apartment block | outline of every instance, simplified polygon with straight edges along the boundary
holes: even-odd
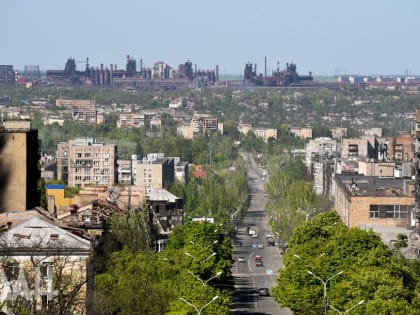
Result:
[[[223,133],[223,124],[218,122],[218,119],[215,117],[210,115],[200,114],[196,114],[192,117],[191,124],[193,140],[205,134],[217,134],[218,131],[222,133]]]
[[[120,113],[119,116],[117,123],[117,128],[135,128],[144,127],[145,125],[145,116],[144,114],[136,113]]]
[[[374,136],[365,136],[361,138],[353,138],[343,139],[342,144],[342,151],[341,155],[344,159],[360,157],[359,158],[370,158],[374,159],[378,157],[378,152],[379,144],[377,138]]]
[[[278,139],[277,138],[277,129],[265,128],[253,128],[252,125],[248,124],[244,124],[240,123],[238,127],[238,130],[241,134],[246,135],[251,131],[255,134],[255,136],[261,139],[266,142],[270,138]]]
[[[296,137],[303,139],[311,139],[312,137],[312,128],[289,128],[289,132],[293,133]]]
[[[152,189],[167,188],[170,184],[174,182],[174,158],[167,158],[163,157],[163,154],[147,154],[149,155],[140,160],[136,161],[136,173],[134,181],[134,186],[142,187],[146,193],[149,193]]]
[[[358,227],[362,225],[410,227],[415,226],[415,219],[413,211],[415,200],[414,194],[415,190],[413,181],[401,178],[385,178],[373,176],[352,175],[336,174],[334,178],[335,192],[335,209],[340,216],[344,224],[350,227]]]
[[[87,185],[104,185],[108,187],[114,186],[117,180],[116,156],[117,148],[115,144],[105,144],[93,138],[80,138],[67,142],[58,143],[57,158],[57,177],[65,181],[70,187],[83,187]]]
[[[72,117],[73,121],[85,123],[98,124],[98,114],[96,108],[96,101],[87,99],[88,100],[66,99],[56,99],[56,107],[63,107],[72,111]]]
[[[38,138],[38,131],[31,128],[31,124],[28,119],[27,121],[5,121],[0,129],[0,213],[14,211],[24,211],[39,206],[40,202],[40,198],[38,190],[38,181],[40,177],[40,171],[38,165],[40,155],[39,150],[40,146]]]

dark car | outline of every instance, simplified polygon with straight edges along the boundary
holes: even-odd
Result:
[[[269,296],[269,289],[264,287],[262,289],[261,287],[258,291],[258,295],[261,296]]]
[[[257,267],[263,267],[263,262],[264,261],[258,260],[255,262],[256,266]]]

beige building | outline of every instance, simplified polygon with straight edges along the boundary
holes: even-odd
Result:
[[[58,143],[57,158],[57,178],[63,180],[71,187],[83,187],[86,185],[104,185],[108,187],[114,186],[117,180],[116,157],[117,148],[115,144],[105,144],[102,142],[98,142],[93,138],[80,138],[67,142]]]
[[[163,154],[148,154],[148,156],[142,159],[137,161],[135,166],[136,170],[136,174],[134,180],[134,186],[143,188],[145,193],[149,193],[152,189],[167,188],[170,184],[174,182],[174,176],[175,172],[174,167],[174,158],[164,158]]]
[[[177,133],[188,139],[195,139],[206,134],[216,134],[219,132],[223,135],[223,123],[220,123],[216,117],[210,115],[200,114],[195,114],[192,118],[190,124],[178,126],[177,129]]]
[[[413,213],[414,201],[414,185],[410,180],[399,178],[385,178],[369,176],[353,175],[342,175],[336,174],[334,178],[335,204],[335,209],[340,216],[344,224],[350,227],[358,227],[362,225],[410,227],[415,226],[415,222]]]
[[[395,175],[395,171],[396,167],[395,163],[391,162],[376,162],[372,161],[359,161],[358,172],[360,174],[366,176],[371,176],[390,177],[394,177]]]
[[[365,136],[361,138],[351,138],[343,139],[342,144],[342,151],[341,155],[343,159],[353,158],[357,157],[362,158],[377,158],[377,154],[378,142],[375,136]]]
[[[261,139],[266,142],[270,138],[278,139],[277,138],[277,129],[267,128],[253,128],[251,124],[241,124],[238,126],[238,130],[242,135],[247,135],[250,131],[254,133],[256,137]]]
[[[38,165],[40,156],[39,149],[38,131],[31,129],[31,123],[29,120],[21,121],[10,120],[3,123],[3,127],[0,127],[0,213],[12,211],[24,211],[40,205],[40,199],[38,189],[38,181],[40,177],[40,171]]]
[[[269,138],[272,138],[277,139],[277,129],[263,128],[254,128],[253,131],[257,138],[259,138],[266,142],[267,142]]]
[[[98,123],[98,116],[96,108],[96,100],[90,100],[84,99],[86,100],[68,99],[56,99],[56,106],[66,108],[72,110],[72,117],[73,121],[77,121],[77,122],[97,124]]]
[[[311,139],[312,137],[312,128],[289,128],[289,132],[293,133],[296,137],[303,139]]]
[[[119,114],[119,117],[117,123],[117,128],[135,128],[144,127],[145,125],[145,116],[144,114],[136,113],[121,113],[123,114]]]
[[[68,99],[57,99],[56,102],[56,106],[58,107],[62,107],[71,109],[76,107],[79,108],[96,108],[96,101],[94,100],[90,100],[84,99],[86,100]]]

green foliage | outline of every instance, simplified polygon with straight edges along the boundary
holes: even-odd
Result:
[[[105,271],[96,277],[95,302],[93,306],[96,314],[194,314],[194,309],[180,300],[180,296],[199,308],[204,306],[215,296],[220,297],[206,307],[206,314],[227,314],[231,303],[231,289],[232,277],[231,273],[232,257],[232,250],[229,237],[221,232],[218,225],[207,222],[196,223],[190,222],[184,226],[176,228],[170,235],[166,248],[160,253],[155,253],[140,251],[134,251],[128,247],[112,255]]]
[[[344,312],[362,300],[367,301],[352,310],[352,314],[416,314],[419,297],[419,277],[408,265],[405,261],[397,259],[383,243],[378,235],[370,231],[365,231],[355,228],[350,229],[343,225],[335,212],[329,212],[320,215],[296,228],[289,242],[289,247],[285,256],[285,268],[281,270],[273,295],[276,300],[283,305],[288,307],[296,314],[320,314],[323,310],[323,280],[327,286],[327,298],[329,303],[337,309]],[[311,271],[313,275],[307,272]]]

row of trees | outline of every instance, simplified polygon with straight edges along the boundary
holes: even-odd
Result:
[[[295,229],[289,241],[288,249],[284,258],[285,268],[281,270],[273,296],[281,305],[289,307],[295,314],[319,315],[326,311],[336,309],[343,314],[350,309],[352,314],[403,315],[418,314],[420,307],[420,264],[418,260],[409,261],[396,254],[387,248],[378,235],[371,231],[366,231],[356,228],[349,228],[342,224],[336,212],[328,212],[319,215]]]
[[[283,240],[287,241],[295,228],[319,213],[330,209],[330,203],[324,198],[315,194],[306,170],[305,166],[300,159],[295,159],[284,155],[279,158],[275,158],[269,163],[270,175],[269,180],[266,187],[268,195],[266,206],[273,230],[277,232]]]
[[[232,260],[232,249],[228,235],[224,233],[223,226],[206,222],[189,222],[182,227],[176,228],[170,235],[165,249],[159,253],[148,251],[146,246],[130,245],[130,240],[126,237],[123,250],[113,252],[106,264],[105,271],[96,276],[96,287],[91,309],[94,314],[154,314],[175,314],[179,315],[196,314],[196,309],[206,308],[206,314],[227,314],[231,304],[232,284],[231,268]],[[120,229],[124,232],[124,227],[120,225]]]

